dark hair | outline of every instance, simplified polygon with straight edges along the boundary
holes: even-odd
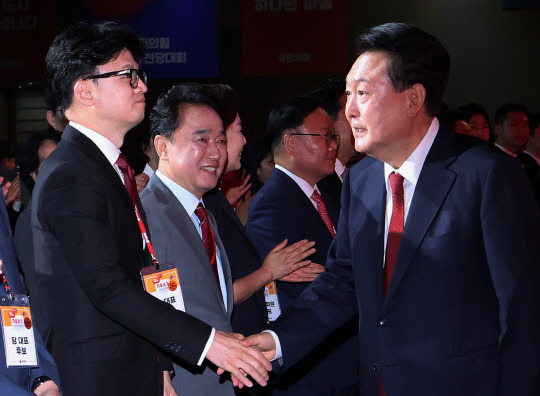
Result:
[[[144,54],[144,45],[130,26],[116,22],[80,22],[70,26],[55,38],[46,56],[46,62],[48,86],[51,92],[53,102],[65,109],[69,108],[73,99],[73,86],[77,80],[96,73],[97,67],[105,64],[115,59],[122,50],[126,49],[130,51],[134,59],[139,64]]]
[[[19,151],[17,158],[17,161],[19,165],[19,173],[20,179],[26,186],[31,194],[35,184],[31,176],[31,173],[36,172],[40,166],[39,150],[44,141],[50,140],[58,144],[61,138],[61,133],[51,128],[32,134],[25,142]]]
[[[268,118],[267,127],[267,134],[268,138],[271,143],[271,148],[274,149],[281,144],[281,139],[285,130],[296,128],[303,124],[304,119],[316,110],[320,105],[318,100],[309,96],[299,96],[285,103],[280,104],[273,107]]]
[[[2,141],[1,143],[0,141],[0,161],[6,158],[10,159],[11,158],[15,158],[16,154],[16,149],[15,151],[14,145],[6,141]]]
[[[469,124],[473,115],[480,114],[485,118],[490,132],[489,141],[493,141],[493,136],[492,129],[488,112],[480,105],[476,103],[470,103],[457,108],[465,113],[467,117],[466,120]]]
[[[535,130],[538,125],[540,122],[540,113],[531,113],[529,117],[529,132],[530,136],[535,136]]]
[[[524,105],[511,103],[507,103],[498,108],[495,113],[494,121],[496,125],[502,126],[506,120],[508,113],[513,112],[521,112],[528,116],[529,113]]]
[[[271,153],[271,147],[270,143],[267,138],[261,138],[255,142],[254,147],[255,155],[255,159],[257,167],[260,167],[260,164],[265,157],[270,153]]]
[[[439,120],[448,126],[453,130],[455,129],[455,122],[459,120],[463,121],[468,122],[467,118],[468,118],[464,111],[454,109],[450,109],[440,113],[437,117]]]
[[[373,27],[363,32],[357,41],[358,56],[369,51],[383,51],[389,55],[389,64],[387,68],[387,74],[393,86],[395,92],[402,92],[417,83],[422,84],[426,90],[425,106],[427,114],[435,117],[440,111],[450,69],[450,56],[442,44],[433,36],[417,27],[402,23],[389,23]]]
[[[239,103],[238,93],[230,86],[226,84],[204,84],[203,89],[208,89],[208,93],[217,106],[219,115],[223,122],[224,130],[227,130],[230,125],[234,122],[238,113]]]
[[[161,135],[170,140],[173,133],[180,125],[183,120],[184,108],[183,104],[193,104],[206,105],[212,108],[219,114],[218,107],[213,100],[209,92],[208,88],[201,84],[193,83],[186,84],[178,84],[171,87],[167,92],[160,95],[150,115],[150,129],[152,133],[152,141],[157,135]]]
[[[341,79],[328,79],[319,87],[310,94],[320,101],[320,105],[330,116],[334,122],[336,121],[341,108],[339,101],[344,94],[346,89],[345,81]]]

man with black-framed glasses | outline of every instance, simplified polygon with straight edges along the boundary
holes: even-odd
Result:
[[[131,27],[113,22],[91,23],[82,22],[69,27],[54,40],[47,55],[47,76],[52,95],[70,121],[57,148],[42,165],[34,191],[32,210],[32,226],[38,287],[32,297],[40,300],[45,331],[45,341],[57,363],[65,395],[91,396],[100,395],[176,395],[170,381],[171,356],[193,366],[200,365],[205,358],[219,367],[218,372],[231,371],[235,379],[250,387],[247,375],[265,386],[270,363],[255,349],[242,347],[234,334],[217,332],[209,325],[179,310],[142,290],[140,270],[153,264],[150,255],[151,240],[143,238],[147,228],[144,211],[137,196],[133,172],[119,149],[127,132],[143,120],[145,108],[146,77],[139,67],[145,48]]]
[[[276,281],[277,301],[268,301],[273,304],[274,318],[291,306],[313,279],[313,275],[324,271],[328,249],[336,233],[339,214],[339,201],[332,195],[327,195],[319,189],[317,183],[323,178],[333,173],[339,141],[339,132],[335,130],[331,117],[320,106],[320,102],[315,98],[304,96],[276,106],[272,110],[267,123],[267,131],[276,164],[270,178],[255,196],[250,206],[247,230],[261,257],[265,257],[274,246],[286,238],[290,245],[304,239],[315,241],[316,253],[308,258],[313,263]],[[355,322],[351,321],[322,343],[319,349],[281,376],[279,383],[273,390],[273,395],[356,395],[357,389],[356,374],[358,358],[353,352],[357,347]]]

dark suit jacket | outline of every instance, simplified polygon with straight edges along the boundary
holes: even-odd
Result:
[[[30,391],[31,386],[36,378],[42,376],[47,376],[53,380],[59,387],[61,386],[57,368],[51,356],[47,350],[38,330],[34,327],[34,334],[36,345],[39,367],[31,368],[6,367],[4,343],[0,341],[0,395],[20,396],[33,395]],[[3,193],[0,190],[0,258],[3,262],[2,268],[12,292],[16,294],[25,294],[25,289],[23,281],[18,269],[17,263],[13,246],[11,227],[7,215]],[[0,297],[6,297],[7,295],[4,286],[0,284]],[[34,316],[34,310],[30,302],[32,316]]]
[[[310,200],[291,178],[278,169],[274,169],[270,178],[254,198],[250,207],[247,230],[262,258],[277,244],[287,238],[290,244],[303,239],[315,241],[316,253],[309,260],[325,266],[328,248],[333,239],[321,217]],[[332,335],[309,356],[293,369],[284,373],[283,382],[284,387],[291,384],[314,387],[315,391],[331,387],[348,387],[356,385],[357,355],[351,353],[357,346],[357,323],[351,323]],[[282,313],[296,300],[309,284],[277,281],[277,289],[279,302]],[[332,221],[337,227],[339,204],[326,198],[325,205]],[[300,341],[313,346],[309,336]]]
[[[537,203],[540,209],[540,166],[533,157],[528,154],[524,152],[519,155],[518,156],[519,161],[523,164],[523,168],[533,190]]]
[[[339,177],[336,172],[335,172],[330,175],[324,178],[317,183],[318,188],[321,192],[321,196],[326,196],[334,202],[340,202],[341,198],[341,192],[343,183]]]
[[[227,293],[227,309],[224,304],[222,294],[200,235],[182,204],[155,173],[141,194],[141,200],[146,210],[149,228],[152,237],[155,254],[160,262],[174,264],[177,268],[186,312],[204,321],[221,331],[232,332],[230,321],[233,308],[233,296],[231,275],[228,260],[212,214],[208,212],[208,221],[214,232],[216,244],[219,250]],[[178,393],[184,395],[235,395],[231,381],[221,381],[219,377],[206,362],[201,366],[187,366],[175,361],[175,375],[173,384]]]
[[[393,275],[386,300],[382,296],[385,194],[383,163],[368,157],[349,170],[344,183],[341,217],[336,239],[330,250],[327,271],[316,280],[291,312],[279,320],[275,327],[282,344],[285,363],[293,362],[310,348],[303,343],[307,333],[316,342],[356,311],[360,312],[360,395],[376,396],[381,373],[387,395],[471,395],[540,395],[540,290],[538,286],[540,247],[540,216],[521,166],[511,157],[477,139],[457,134],[441,126],[420,174],[406,222]]]
[[[228,256],[233,281],[248,275],[261,267],[261,260],[256,249],[248,235],[245,228],[227,199],[220,190],[216,188],[208,193],[203,198],[205,205],[213,215],[216,221],[220,236]],[[232,327],[234,331],[246,335],[255,334],[267,328],[267,318],[264,289],[260,289],[244,301],[234,306],[232,318]]]
[[[36,298],[41,299],[42,317],[47,318],[45,340],[57,363],[66,395],[150,395],[162,393],[163,367],[159,361],[157,347],[193,365],[197,362],[210,334],[211,327],[196,319],[151,296],[143,290],[139,273],[141,268],[150,264],[148,255],[143,253],[141,233],[128,194],[117,173],[103,154],[92,141],[69,125],[55,151],[43,163],[33,195],[32,220],[36,271],[38,275]]]

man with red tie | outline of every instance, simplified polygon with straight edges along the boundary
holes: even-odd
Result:
[[[334,129],[332,119],[320,106],[320,102],[312,97],[299,97],[272,109],[267,126],[276,165],[269,180],[255,196],[250,207],[247,230],[262,259],[278,243],[286,238],[290,244],[303,239],[315,241],[316,253],[308,259],[324,267],[329,246],[336,234],[339,212],[339,202],[331,196],[322,195],[316,183],[333,172],[340,137]],[[293,395],[355,395],[357,391],[357,356],[349,351],[357,349],[356,323],[352,322],[334,332],[316,351],[280,377],[279,383],[273,391],[274,395],[288,394]],[[280,311],[284,312],[295,301],[311,282],[306,282],[298,272],[276,281],[277,297]],[[312,266],[305,269],[322,272],[323,268]]]
[[[189,364],[198,365],[206,358],[222,369],[230,371],[247,386],[253,384],[244,374],[265,385],[270,365],[258,351],[242,347],[233,335],[216,331],[213,327],[148,294],[141,285],[140,270],[152,264],[148,252],[149,242],[143,242],[141,231],[145,222],[145,214],[136,193],[133,173],[120,151],[126,133],[144,119],[146,84],[146,75],[139,67],[144,54],[144,46],[130,27],[114,22],[90,23],[82,22],[69,27],[54,40],[47,55],[47,76],[52,95],[70,121],[55,151],[43,162],[34,191],[31,220],[34,244],[37,285],[33,298],[39,300],[46,344],[57,363],[64,395],[153,395],[174,394],[169,375],[170,364],[163,351]],[[138,223],[135,206],[142,217]]]
[[[520,164],[508,155],[478,139],[452,132],[437,120],[449,75],[450,59],[448,52],[436,38],[417,27],[400,23],[389,23],[368,29],[358,40],[358,57],[347,77],[347,116],[353,129],[356,149],[369,155],[347,171],[342,192],[342,206],[337,236],[330,249],[326,269],[272,328],[274,333],[261,333],[245,341],[244,345],[256,345],[265,350],[269,358],[280,358],[285,367],[291,365],[329,335],[335,328],[359,312],[359,388],[361,396],[417,396],[540,395],[540,262],[540,215]]]

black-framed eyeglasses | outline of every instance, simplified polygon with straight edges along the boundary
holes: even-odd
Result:
[[[124,70],[116,71],[100,74],[88,76],[84,80],[90,79],[94,79],[105,78],[116,76],[127,76],[130,80],[130,85],[133,89],[137,88],[139,79],[141,79],[146,86],[147,82],[147,76],[145,72],[137,69],[126,69]]]
[[[334,133],[330,132],[326,134],[301,133],[290,133],[289,135],[294,136],[292,135],[299,136],[317,136],[324,137],[327,145],[330,146],[331,142],[335,142],[338,147],[340,143],[340,137],[339,133]]]

